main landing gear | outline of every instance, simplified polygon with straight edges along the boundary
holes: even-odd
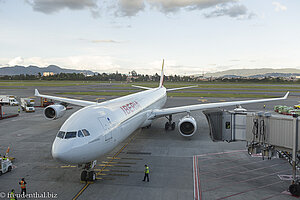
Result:
[[[83,165],[83,171],[81,173],[81,181],[95,181],[96,179],[96,173],[92,170],[96,165],[96,160],[95,159],[94,161],[87,163]]]
[[[166,116],[166,117],[168,120],[169,121],[165,123],[165,130],[168,130],[170,127],[172,131],[173,130],[175,129],[175,122],[172,122],[172,115],[169,115],[169,117]]]

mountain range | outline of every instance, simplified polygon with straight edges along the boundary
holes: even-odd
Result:
[[[271,68],[262,68],[258,69],[232,69],[219,72],[211,73],[207,73],[203,76],[208,77],[228,77],[226,78],[233,77],[251,77],[255,78],[269,76],[280,77],[299,76],[300,74],[300,69],[292,68],[273,69]],[[29,67],[22,66],[4,67],[0,67],[0,76],[7,75],[18,75],[22,74],[37,75],[39,73],[43,74],[43,72],[53,72],[54,74],[65,73],[83,73],[87,75],[92,75],[98,73],[88,70],[83,70],[67,69],[54,65],[49,65],[48,67],[28,66]]]
[[[65,73],[83,73],[87,75],[92,75],[96,72],[93,72],[89,70],[83,70],[67,69],[61,68],[55,65],[50,65],[47,67],[30,66],[26,67],[22,66],[4,67],[1,67],[0,70],[0,76],[7,75],[19,75],[21,74],[38,75],[38,73],[44,74],[42,73],[44,72],[53,72],[54,74]]]
[[[219,72],[211,73],[207,73],[203,76],[208,77],[219,77],[234,76],[241,77],[260,76],[269,76],[284,77],[289,76],[296,75],[300,74],[300,69],[292,68],[273,69],[271,68],[262,68],[258,69],[232,69]]]

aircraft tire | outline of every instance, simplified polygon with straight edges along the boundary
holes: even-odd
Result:
[[[295,196],[299,196],[300,194],[300,185],[298,184],[293,184],[289,186],[289,190],[292,195]]]
[[[165,130],[168,130],[170,126],[169,122],[166,122],[165,125]]]
[[[81,176],[81,181],[86,181],[87,179],[87,171],[82,171]]]
[[[175,128],[175,123],[174,121],[171,125],[171,130],[174,130]]]
[[[96,179],[96,173],[95,175],[94,171],[90,171],[88,174],[88,180],[91,181],[97,180]]]

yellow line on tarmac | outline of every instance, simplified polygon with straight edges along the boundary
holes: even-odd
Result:
[[[134,134],[131,138],[117,153],[112,157],[111,161],[110,161],[104,166],[102,168],[99,172],[96,173],[96,176],[100,174],[101,174],[102,170],[103,172],[104,170],[110,163],[114,159],[127,147],[129,143],[131,143],[137,134],[138,133]],[[91,183],[89,181],[74,197],[73,200],[76,200],[85,190]]]
[[[109,165],[109,163],[105,164],[100,164],[97,166],[105,166],[103,167],[111,166],[115,166],[113,165]]]
[[[111,157],[107,157],[107,159],[121,159],[117,157],[114,157],[116,158]]]
[[[61,168],[74,168],[78,166],[67,165],[65,166],[61,166]]]

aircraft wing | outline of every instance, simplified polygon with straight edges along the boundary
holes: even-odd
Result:
[[[63,97],[59,97],[47,95],[40,94],[36,88],[35,91],[35,96],[40,97],[46,98],[59,101],[72,104],[85,107],[85,106],[94,105],[96,104],[96,102],[86,101],[85,100],[71,99]]]
[[[191,105],[187,106],[183,106],[171,108],[161,109],[157,109],[153,110],[151,117],[153,119],[168,115],[180,113],[193,111],[198,110],[206,110],[216,108],[231,106],[246,104],[254,103],[258,103],[272,101],[283,100],[287,98],[289,94],[289,92],[288,91],[284,97],[276,98],[263,99],[251,100],[238,101],[228,102],[213,103],[201,104]]]

